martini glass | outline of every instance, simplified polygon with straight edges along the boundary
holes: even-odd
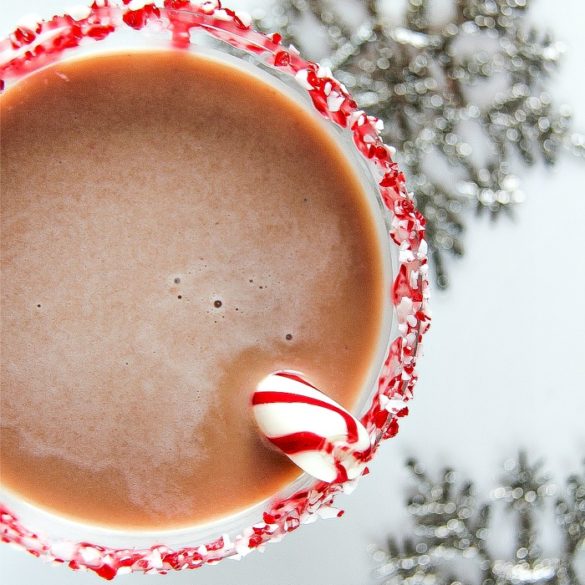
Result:
[[[343,85],[336,81],[329,70],[302,58],[294,47],[284,47],[278,33],[266,35],[252,28],[249,18],[213,2],[198,3],[179,0],[166,0],[163,6],[148,4],[134,10],[123,2],[94,2],[91,7],[15,28],[8,38],[0,40],[0,87],[5,89],[41,68],[68,59],[119,50],[155,49],[194,52],[241,69],[260,78],[299,102],[313,116],[318,117],[327,132],[332,133],[360,178],[375,219],[383,259],[386,294],[382,330],[369,378],[353,411],[370,434],[372,458],[380,442],[397,434],[399,417],[405,416],[416,378],[415,365],[420,339],[430,324],[427,309],[427,263],[424,222],[405,186],[405,180],[393,158],[394,151],[380,139],[381,122],[360,110]],[[154,531],[121,531],[75,522],[33,505],[4,490],[0,492],[0,530],[4,541],[19,546],[35,556],[67,564],[73,569],[90,569],[106,579],[128,572],[166,572],[216,563],[225,558],[245,555],[319,517],[337,516],[339,512],[333,505],[336,494],[353,490],[356,480],[324,483],[304,474],[273,497],[215,521],[176,530]]]

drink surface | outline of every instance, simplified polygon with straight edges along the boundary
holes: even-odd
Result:
[[[37,505],[77,520],[118,528],[165,529],[186,526],[235,512],[275,493],[299,474],[293,464],[261,442],[249,408],[250,394],[261,377],[279,368],[297,369],[349,409],[364,386],[379,343],[384,297],[380,244],[362,186],[339,148],[316,120],[277,89],[240,70],[203,57],[169,51],[95,56],[49,67],[16,84],[1,97],[1,483],[6,489]]]

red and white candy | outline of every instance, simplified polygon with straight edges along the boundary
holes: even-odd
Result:
[[[297,372],[291,371],[279,371],[269,375],[259,383],[252,397],[252,408],[257,423],[264,436],[303,470],[316,478],[326,482],[339,482],[354,479],[362,474],[371,449],[370,438],[365,428],[352,414],[320,391]]]

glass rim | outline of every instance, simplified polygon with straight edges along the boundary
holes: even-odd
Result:
[[[162,6],[149,2],[140,8],[130,9],[126,0],[114,3],[103,0],[94,3],[79,14],[58,16],[29,25],[17,27],[6,39],[0,41],[0,92],[4,87],[4,81],[17,80],[42,67],[58,61],[86,40],[100,41],[121,30],[156,30],[171,34],[171,48],[189,49],[191,32],[202,31],[233,48],[255,57],[261,64],[293,81],[310,99],[315,110],[334,127],[344,130],[351,138],[355,152],[371,173],[378,202],[386,215],[386,240],[395,253],[394,271],[389,298],[396,327],[384,351],[382,368],[376,371],[372,392],[359,412],[373,444],[372,457],[381,440],[394,436],[398,430],[398,419],[406,415],[416,377],[414,369],[420,341],[429,326],[427,262],[424,222],[405,186],[405,179],[392,158],[394,150],[382,143],[380,121],[359,109],[343,85],[334,79],[329,70],[302,58],[294,47],[283,47],[279,33],[267,35],[253,29],[247,16],[223,7],[219,1],[190,2],[183,0],[166,0]],[[172,569],[194,568],[215,563],[224,558],[242,556],[268,542],[274,542],[300,525],[321,517],[341,515],[332,505],[336,494],[351,491],[357,481],[330,484],[312,479],[304,474],[284,490],[285,494],[209,523],[211,532],[226,519],[240,524],[239,532],[232,535],[228,528],[193,545],[191,536],[195,527],[155,532],[163,537],[165,533],[182,534],[187,544],[146,546],[142,548],[96,544],[78,540],[52,539],[13,512],[9,501],[0,503],[0,530],[3,540],[49,560],[67,563],[72,569],[90,569],[106,579],[128,572],[166,572]],[[242,530],[240,520],[251,512],[257,514],[256,522],[252,521]]]

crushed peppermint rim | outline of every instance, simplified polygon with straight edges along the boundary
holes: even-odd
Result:
[[[416,379],[415,365],[421,338],[429,328],[427,244],[424,239],[425,219],[414,206],[412,194],[407,191],[404,176],[393,159],[394,149],[384,144],[380,136],[382,121],[361,111],[344,86],[333,77],[330,70],[302,58],[296,48],[282,46],[279,33],[265,35],[252,28],[249,16],[224,7],[219,0],[194,2],[178,0],[150,3],[139,0],[96,0],[88,7],[79,7],[67,14],[19,25],[7,38],[0,40],[0,92],[6,80],[19,78],[41,67],[59,60],[63,54],[88,40],[99,41],[124,28],[139,30],[152,26],[168,33],[173,48],[188,49],[191,31],[200,30],[236,48],[255,55],[262,63],[294,78],[310,97],[316,110],[332,123],[350,131],[354,145],[377,180],[380,198],[391,215],[389,237],[398,249],[398,263],[389,295],[398,327],[398,335],[392,339],[377,382],[377,389],[360,421],[369,433],[372,446],[367,460],[371,460],[382,440],[395,436],[398,431],[398,419],[406,415]],[[143,549],[107,547],[86,542],[55,542],[25,525],[4,504],[0,503],[0,539],[45,560],[66,564],[75,570],[90,570],[109,580],[120,574],[133,572],[162,573],[214,564],[227,557],[239,558],[319,517],[337,517],[343,513],[332,506],[336,494],[351,491],[357,480],[326,482],[315,480],[310,486],[284,498],[271,501],[257,521],[236,536],[219,535],[214,541],[176,548],[162,544]]]

